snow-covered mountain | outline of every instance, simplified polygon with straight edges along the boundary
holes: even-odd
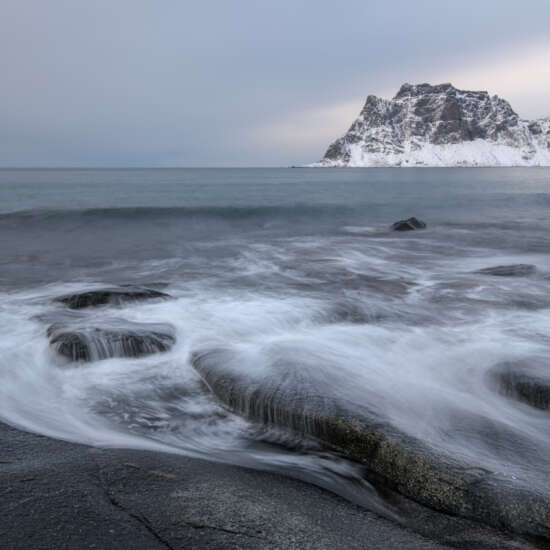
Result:
[[[388,100],[369,95],[361,112],[345,136],[332,143],[321,161],[312,165],[333,167],[410,166],[550,166],[550,117],[531,121],[521,119],[513,110],[507,101],[484,91],[461,91],[448,83],[433,86],[429,84],[403,84],[394,99]]]

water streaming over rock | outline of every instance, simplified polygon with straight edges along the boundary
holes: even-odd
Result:
[[[2,268],[0,275],[0,417],[11,424],[51,436],[90,444],[165,450],[283,472],[317,484],[390,515],[396,515],[366,479],[382,478],[398,492],[459,515],[480,495],[527,495],[535,511],[549,499],[550,433],[546,392],[550,382],[550,259],[547,242],[550,170],[334,170],[0,172]],[[94,291],[129,283],[170,296],[102,302],[76,311],[56,297]],[[428,470],[482,489],[453,504],[431,501],[437,493],[416,477]],[[393,458],[345,438],[326,417],[366,429]],[[547,534],[544,516],[515,526],[504,505],[480,519],[537,534]],[[422,231],[393,232],[390,224],[413,215],[428,223]],[[405,480],[390,479],[389,466],[409,477]],[[20,197],[25,188],[36,195],[29,205]],[[77,183],[89,191],[86,195],[72,187]]]

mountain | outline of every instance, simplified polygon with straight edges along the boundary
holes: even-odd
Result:
[[[462,91],[447,83],[433,86],[429,84],[403,84],[393,99],[389,100],[369,95],[359,116],[344,136],[331,144],[322,160],[311,166],[345,167],[394,166],[550,166],[550,117],[531,121],[521,119],[507,101],[484,91]]]

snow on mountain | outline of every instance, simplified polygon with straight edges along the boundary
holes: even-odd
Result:
[[[448,83],[433,86],[429,84],[404,84],[392,100],[388,100],[369,95],[359,116],[352,125],[346,135],[331,144],[322,160],[310,166],[331,167],[408,166],[550,166],[550,117],[531,121],[523,120],[515,113],[508,102],[495,95],[490,97],[486,91],[461,91]]]

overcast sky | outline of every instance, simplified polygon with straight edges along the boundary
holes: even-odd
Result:
[[[329,0],[92,0],[0,0],[0,166],[283,166],[319,160],[330,141],[344,133],[357,115],[368,93],[392,97],[403,82],[451,82],[459,88],[487,90],[506,98],[523,118],[550,116],[550,0]]]

